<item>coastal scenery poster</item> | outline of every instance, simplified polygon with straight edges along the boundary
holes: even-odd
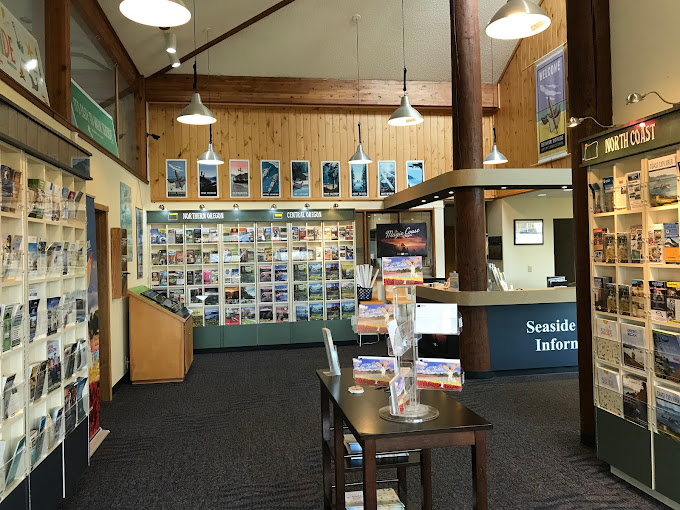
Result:
[[[378,186],[379,196],[382,197],[390,196],[396,192],[396,161],[378,161]]]
[[[677,440],[680,439],[680,394],[676,391],[656,386],[656,410],[657,428],[658,432],[669,436]]]
[[[187,159],[166,159],[166,197],[171,198],[187,198],[186,175]]]
[[[393,224],[378,224],[376,227],[377,251],[377,258],[396,256],[412,256],[416,255],[427,256],[427,223],[395,223]]]
[[[250,181],[249,168],[250,164],[249,160],[240,160],[230,159],[229,162],[230,190],[230,198],[249,198],[250,194]]]
[[[198,183],[199,197],[218,197],[218,165],[209,165],[198,163]]]
[[[291,161],[291,177],[292,197],[310,197],[309,165],[309,161],[295,160],[297,161]]]
[[[261,197],[280,197],[280,161],[276,160],[260,160],[261,184]]]
[[[383,285],[423,285],[423,279],[422,256],[409,256],[405,257],[382,257],[382,263]]]
[[[367,164],[350,164],[351,188],[351,197],[368,197]]]
[[[406,161],[407,181],[407,187],[415,186],[423,182],[424,176],[424,161],[420,160],[420,161]]]
[[[321,161],[322,173],[322,187],[323,197],[325,198],[340,197],[340,161]]]
[[[393,319],[393,305],[377,304],[360,304],[358,312],[357,333],[368,334],[387,333],[387,323]]]

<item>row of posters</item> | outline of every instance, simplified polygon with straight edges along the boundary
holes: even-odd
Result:
[[[230,198],[251,198],[251,185],[250,160],[229,160],[228,171]],[[187,198],[187,159],[166,159],[166,197],[171,198]],[[260,160],[260,197],[265,198],[281,198],[281,162],[277,160]],[[290,162],[291,197],[307,198],[311,197],[310,170],[310,162],[305,160],[295,160]],[[322,179],[322,197],[327,198],[340,198],[341,166],[340,161],[321,161]],[[198,163],[198,197],[219,197],[219,166]],[[397,185],[396,161],[378,161],[378,193],[381,198],[395,193]],[[350,197],[369,197],[368,169],[365,164],[350,165]],[[424,182],[424,160],[406,161],[407,188]]]

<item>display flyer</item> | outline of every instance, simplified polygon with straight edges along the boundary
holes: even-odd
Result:
[[[408,256],[406,257],[382,257],[382,272],[384,285],[423,285],[423,277],[422,256]]]
[[[387,333],[387,323],[393,319],[393,305],[379,304],[359,304],[359,309],[357,327],[357,332],[361,334],[368,334]]]

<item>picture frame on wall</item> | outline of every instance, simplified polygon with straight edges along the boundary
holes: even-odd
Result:
[[[166,198],[187,198],[187,159],[166,159],[165,171],[166,183]]]
[[[137,278],[143,278],[143,261],[144,257],[143,244],[144,235],[143,220],[142,209],[138,208],[135,208],[136,218],[136,233],[137,255]]]
[[[322,196],[325,198],[335,198],[340,197],[340,161],[321,161],[322,181]]]
[[[367,164],[350,164],[350,188],[352,197],[368,197],[368,187]]]
[[[291,160],[291,193],[292,197],[308,198],[311,196],[310,191],[310,164],[308,160]]]
[[[543,220],[541,219],[514,219],[514,245],[543,245],[544,241]]]
[[[260,160],[260,167],[261,197],[270,197],[279,198],[281,195],[280,160]]]
[[[218,165],[210,165],[198,163],[198,187],[199,197],[218,197],[219,184]]]
[[[250,160],[233,159],[229,159],[229,170],[230,198],[250,198]]]
[[[378,193],[380,197],[386,197],[395,193],[397,184],[396,179],[396,161],[392,160],[386,160],[382,161],[378,161]]]
[[[406,161],[407,187],[408,188],[415,186],[422,183],[424,179],[424,160],[413,160],[411,161]]]

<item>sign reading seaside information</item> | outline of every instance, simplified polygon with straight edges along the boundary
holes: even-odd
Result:
[[[427,256],[427,223],[396,223],[394,224],[378,224],[376,227],[377,249],[377,258],[399,256]]]
[[[76,127],[117,157],[119,156],[115,129],[112,117],[78,85],[75,81],[71,80],[72,112],[72,121]]]
[[[567,122],[565,76],[563,47],[561,46],[535,62],[537,142],[538,146],[538,164],[543,163],[567,155],[566,138],[566,126]]]
[[[14,17],[4,5],[0,2],[0,69],[6,73],[37,97],[47,104],[49,104],[42,63],[38,45],[35,39],[19,20]]]

